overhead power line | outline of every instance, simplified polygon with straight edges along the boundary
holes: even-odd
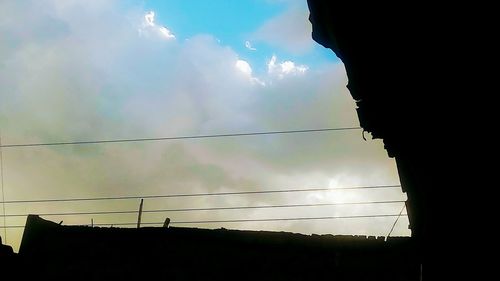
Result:
[[[181,221],[170,223],[173,224],[193,224],[214,223],[230,223],[253,222],[261,222],[284,221],[292,221],[315,220],[322,220],[341,219],[345,219],[368,218],[377,218],[392,217],[399,216],[399,214],[395,215],[396,214],[385,214],[383,215],[364,215],[342,216],[335,216],[313,217],[303,217],[281,218],[259,219],[248,219],[226,220],[217,220],[195,221]],[[150,223],[153,224],[160,224],[158,223]]]
[[[189,221],[183,221],[171,222],[170,225],[181,224],[196,224],[219,223],[234,223],[257,222],[289,221],[319,220],[347,219],[377,218],[382,218],[403,216],[407,216],[407,214],[384,214],[380,215],[363,215],[341,216],[335,216],[313,217],[302,217],[280,218],[254,219],[246,219],[224,220],[211,220]],[[128,223],[94,223],[93,226],[128,226],[132,225],[135,226],[138,224],[135,222]],[[18,225],[9,225],[5,226],[0,226],[0,228],[24,228],[24,226]],[[164,222],[147,222],[145,223],[140,223],[143,225],[163,225]],[[84,226],[86,225],[73,224],[64,226]]]
[[[380,185],[376,186],[359,186],[355,187],[333,188],[319,188],[299,189],[277,190],[253,191],[229,192],[207,193],[178,194],[156,195],[129,196],[113,197],[99,197],[77,198],[55,199],[45,199],[23,200],[11,200],[0,202],[1,203],[9,204],[30,203],[64,202],[90,201],[113,200],[147,199],[158,198],[167,198],[190,197],[218,196],[239,195],[262,194],[283,193],[306,192],[331,191],[366,189],[374,189],[397,188],[402,186],[400,185]]]
[[[162,209],[146,210],[141,211],[144,213],[156,213],[179,212],[204,211],[234,210],[257,209],[287,208],[308,207],[321,207],[330,206],[353,205],[360,205],[383,204],[402,203],[406,201],[400,200],[391,200],[389,201],[380,201],[358,202],[350,202],[328,203],[304,204],[271,205],[259,206],[246,206],[224,207],[193,208]],[[106,211],[84,212],[72,212],[50,213],[39,213],[36,215],[43,216],[64,216],[87,215],[97,215],[120,214],[137,214],[137,210],[129,210],[125,211]],[[5,217],[23,217],[29,214],[6,214]]]
[[[396,219],[390,230],[390,231],[387,236],[387,237],[391,237],[389,236],[393,233],[392,232],[394,229],[399,219],[402,214],[403,210],[405,209],[406,205],[404,204],[399,213],[399,214]]]
[[[289,134],[304,133],[308,133],[323,132],[336,131],[359,130],[363,128],[359,127],[340,127],[338,128],[325,128],[315,129],[293,130],[274,131],[258,132],[232,133],[222,134],[202,135],[180,136],[150,138],[115,139],[109,140],[97,140],[57,142],[37,143],[15,144],[2,144],[0,147],[4,148],[29,147],[53,146],[72,145],[81,145],[96,144],[117,143],[136,142],[155,141],[163,141],[174,140],[195,139],[214,138],[231,137],[252,136],[265,135]]]

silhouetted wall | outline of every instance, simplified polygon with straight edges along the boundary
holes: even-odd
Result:
[[[147,280],[151,278],[158,280],[419,280],[419,266],[414,257],[412,247],[408,238],[391,238],[385,242],[383,238],[350,236],[314,235],[310,236],[283,232],[243,231],[221,229],[213,230],[190,228],[144,228],[136,229],[87,227],[83,226],[62,226],[35,216],[29,216],[27,222],[19,254],[28,269],[38,277],[47,280],[69,280],[126,279]]]
[[[452,7],[424,2],[415,3],[405,2],[322,0],[308,0],[314,40],[335,52],[345,65],[348,78],[348,88],[358,107],[357,111],[361,126],[376,138],[383,139],[388,155],[395,158],[403,191],[408,194],[407,208],[413,237],[429,255],[433,255],[429,242],[441,239],[453,229],[441,229],[453,216],[461,216],[458,212],[459,203],[449,199],[449,194],[460,193],[457,189],[450,190],[449,183],[437,183],[445,177],[443,173],[449,166],[450,160],[442,153],[448,145],[442,142],[439,132],[443,132],[449,124],[447,117],[448,104],[441,103],[450,90],[443,79],[449,57],[443,37],[450,35],[456,29],[452,24],[458,22],[451,19]]]

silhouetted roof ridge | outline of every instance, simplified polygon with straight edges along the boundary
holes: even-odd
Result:
[[[213,229],[194,227],[168,227],[170,228],[148,226],[139,228],[131,228],[108,226],[110,227],[82,225],[67,225],[59,224],[43,218],[37,215],[29,215],[27,220],[21,248],[29,244],[31,237],[49,232],[86,233],[109,235],[110,234],[119,236],[120,233],[130,235],[146,235],[157,236],[166,231],[171,235],[180,236],[209,237],[216,239],[253,242],[257,241],[263,243],[275,243],[273,242],[301,244],[305,242],[316,244],[336,244],[340,242],[350,242],[363,244],[370,243],[382,243],[388,240],[394,241],[399,240],[404,241],[408,241],[411,237],[390,237],[387,239],[383,236],[354,235],[344,234],[339,235],[327,234],[306,234],[281,231],[251,230],[245,230],[221,228]]]

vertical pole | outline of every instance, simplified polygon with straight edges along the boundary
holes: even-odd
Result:
[[[423,279],[423,264],[420,264],[420,281],[424,280]]]
[[[95,226],[94,225],[93,218],[91,218],[91,227]]]
[[[140,228],[142,214],[143,204],[143,199],[141,199],[139,210],[138,216],[137,227],[138,228]]]

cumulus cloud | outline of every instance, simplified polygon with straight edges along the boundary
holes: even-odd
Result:
[[[285,77],[287,75],[301,75],[305,74],[309,67],[305,65],[296,65],[293,61],[289,61],[289,60],[278,63],[277,62],[277,58],[274,54],[267,64],[268,74],[279,77],[281,79]]]
[[[235,67],[243,74],[253,83],[259,84],[260,86],[264,86],[266,85],[265,82],[264,82],[258,78],[253,76],[253,72],[252,68],[248,62],[244,60],[238,59],[235,64]]]
[[[184,42],[169,40],[155,21],[154,13],[126,8],[114,1],[81,2],[77,1],[50,1],[42,5],[37,1],[1,1],[0,6],[0,31],[8,40],[0,40],[0,123],[3,144],[18,143],[130,138],[353,126],[358,124],[354,102],[345,88],[347,81],[343,66],[336,62],[316,68],[273,56],[267,65],[268,72],[258,77],[249,61],[241,59],[235,51],[208,35],[195,36]],[[384,184],[398,182],[394,161],[387,158],[381,141],[363,142],[360,131],[344,132],[119,144],[3,149],[5,195],[8,200],[23,199],[206,192]],[[266,204],[321,203],[346,200],[356,201],[401,198],[401,190],[372,192],[320,192],[303,195],[292,194],[271,196],[190,198],[166,201],[146,200],[146,208],[259,205]],[[348,221],[300,222],[255,224],[203,225],[209,227],[279,230],[301,232],[386,234],[392,221],[380,221],[376,223]],[[259,218],[358,213],[395,213],[402,207],[390,205],[336,208],[319,208],[282,211],[271,210],[176,214],[171,221],[252,217]],[[136,201],[113,203],[8,206],[9,213],[131,209],[136,207]],[[103,216],[95,223],[114,223],[135,220],[129,216]],[[88,223],[89,217],[64,217],[65,223]],[[145,216],[144,221],[163,221],[164,214]],[[8,224],[24,224],[23,219],[10,217]],[[397,233],[408,233],[403,222]],[[21,26],[17,21],[20,17],[26,20]]]
[[[308,19],[309,13],[307,7],[292,5],[287,11],[266,22],[259,28],[255,31],[252,37],[255,41],[260,41],[265,42],[275,47],[283,49],[295,54],[303,54],[312,50],[314,46],[314,43],[311,39],[312,27]]]
[[[251,77],[252,73],[252,69],[248,62],[244,60],[239,60],[241,59],[237,60],[235,66],[243,73],[250,77]]]

